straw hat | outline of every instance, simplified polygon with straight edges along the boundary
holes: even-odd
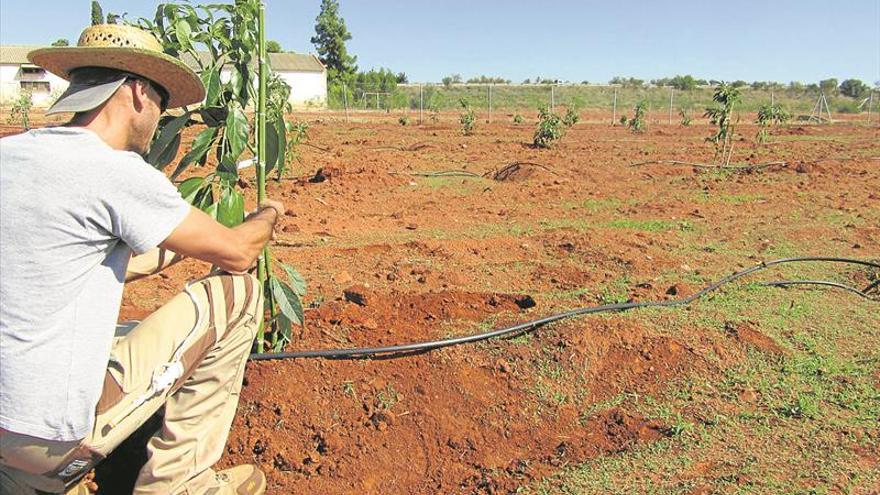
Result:
[[[169,95],[168,107],[172,108],[199,102],[205,98],[205,89],[198,75],[183,62],[164,53],[161,44],[151,33],[132,26],[109,24],[89,26],[82,33],[76,47],[55,47],[38,49],[30,52],[27,57],[31,62],[67,80],[71,79],[71,72],[78,68],[91,67],[109,68],[138,75],[150,80],[163,87]]]

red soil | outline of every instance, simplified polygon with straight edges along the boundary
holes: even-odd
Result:
[[[814,254],[810,242],[820,238],[839,255],[877,258],[880,230],[866,211],[880,207],[877,149],[878,129],[845,124],[828,127],[796,126],[774,132],[778,136],[847,135],[847,140],[795,140],[758,147],[740,140],[734,160],[756,163],[784,158],[789,165],[723,177],[690,167],[655,165],[628,168],[629,163],[651,159],[709,161],[712,153],[702,139],[709,128],[652,125],[644,136],[604,125],[579,124],[552,150],[528,147],[534,127],[498,123],[480,126],[475,136],[464,138],[451,123],[403,127],[389,123],[343,123],[312,119],[311,141],[329,151],[304,146],[302,162],[293,164],[299,179],[269,183],[269,196],[285,201],[291,212],[281,222],[275,257],[298,267],[309,281],[307,326],[298,331],[289,350],[384,345],[436,339],[530,319],[573,307],[596,304],[609,289],[638,300],[680,297],[699,288],[684,275],[714,278],[763,258],[763,253],[787,243],[803,243],[803,254]],[[701,335],[686,326],[669,335],[658,331],[649,320],[611,316],[570,321],[547,328],[523,342],[506,340],[393,359],[363,360],[307,360],[249,363],[239,409],[221,465],[255,462],[268,474],[270,493],[501,494],[572,464],[663,438],[666,425],[604,402],[622,393],[658,394],[677,378],[716,372],[720,362],[704,358],[710,353],[735,361],[744,345],[777,355],[782,347],[748,324],[733,325],[717,337]],[[186,280],[205,273],[205,266],[188,260],[159,277],[127,286],[121,318],[144,317],[181,289]],[[516,161],[528,162],[503,180],[456,177],[434,179],[395,174],[455,169],[488,176]],[[839,231],[813,217],[830,212],[855,218]],[[622,220],[661,221],[641,229],[613,223]],[[104,478],[104,493],[112,493],[116,473]],[[720,245],[752,256],[715,253]],[[794,212],[807,221],[788,222]],[[693,227],[700,234],[682,238]],[[254,188],[246,196],[253,206]]]

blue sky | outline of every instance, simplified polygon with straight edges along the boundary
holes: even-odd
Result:
[[[646,79],[689,73],[702,78],[814,82],[827,77],[842,79],[855,77],[871,83],[880,80],[880,0],[848,0],[841,2],[805,0],[736,0],[720,8],[720,3],[692,0],[667,1],[629,0],[530,2],[511,0],[446,0],[442,1],[340,0],[341,12],[353,37],[348,46],[361,68],[382,67],[405,72],[411,81],[438,81],[447,74],[458,73],[466,78],[482,74],[502,76],[517,82],[537,76],[575,81],[606,82],[616,74]],[[89,0],[46,1],[0,0],[0,41],[4,44],[46,44],[62,36],[74,42],[89,20]],[[321,0],[267,0],[267,36],[280,42],[285,49],[306,52],[315,50],[309,42]],[[104,12],[128,12],[130,17],[152,16],[157,0],[102,0]]]

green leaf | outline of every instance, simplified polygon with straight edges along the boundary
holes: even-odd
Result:
[[[217,212],[217,220],[222,224],[228,227],[233,227],[242,223],[244,216],[244,200],[242,194],[231,188],[223,188]]]
[[[279,152],[277,165],[279,172],[283,173],[286,167],[287,153],[288,148],[287,133],[286,131],[287,127],[282,115],[276,121],[276,133],[278,137],[278,146]]]
[[[179,149],[182,137],[182,134],[177,134],[165,149],[162,154],[159,155],[156,160],[155,167],[161,170],[165,168],[176,156]]]
[[[266,173],[269,173],[277,164],[279,156],[279,137],[275,126],[268,122],[265,127],[266,149],[265,159],[266,169]]]
[[[191,41],[192,29],[188,21],[181,18],[175,24],[175,32],[180,46],[184,49],[191,49],[192,45]]]
[[[306,295],[307,291],[307,286],[305,280],[297,270],[291,266],[280,262],[276,263],[281,266],[287,274],[290,285],[294,292],[301,297]]]
[[[249,124],[246,116],[240,105],[235,105],[231,110],[227,116],[225,134],[230,150],[228,154],[234,161],[238,159],[247,146],[249,135]]]
[[[278,307],[284,316],[288,318],[291,322],[298,325],[302,324],[304,318],[303,313],[303,308],[298,295],[286,284],[274,277],[270,277],[270,283],[272,290],[272,294]]]
[[[191,148],[183,157],[171,176],[172,179],[176,179],[190,164],[201,159],[206,155],[216,135],[217,128],[208,128],[200,132],[193,141]]]
[[[207,214],[216,220],[217,220],[218,214],[218,203],[213,203],[204,208],[205,213]]]
[[[210,184],[206,184],[206,186],[201,188],[196,194],[196,195],[192,202],[193,206],[207,212],[209,207],[214,204],[214,200],[213,189]]]
[[[292,336],[292,328],[290,320],[282,314],[278,314],[275,320],[275,329],[278,333],[280,337],[276,341],[273,347],[273,352],[282,352],[287,342],[291,342]]]
[[[233,95],[240,95],[244,84],[244,81],[240,72],[234,69],[231,71],[229,83],[231,87]]]
[[[233,158],[229,155],[225,155],[222,159],[217,169],[217,173],[222,182],[230,186],[238,180],[238,174],[237,165]]]
[[[180,193],[184,200],[192,204],[197,194],[205,183],[205,177],[192,177],[182,182],[178,187]]]
[[[220,71],[213,66],[212,66],[201,74],[201,78],[206,90],[206,96],[204,104],[206,106],[214,105],[219,97],[221,85],[220,76]]]
[[[224,107],[209,107],[199,109],[198,112],[202,118],[203,122],[210,127],[218,127],[226,121],[229,111]]]
[[[146,161],[155,167],[160,169],[163,167],[158,165],[160,156],[166,155],[166,149],[173,144],[173,141],[177,138],[182,129],[190,120],[190,112],[187,112],[177,117],[172,118],[168,123],[163,126],[154,140],[147,155]]]

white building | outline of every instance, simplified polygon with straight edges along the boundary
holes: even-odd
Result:
[[[7,105],[18,97],[21,90],[28,90],[32,95],[32,100],[36,106],[48,107],[68,86],[67,82],[42,68],[32,64],[27,59],[27,55],[30,51],[41,47],[37,46],[9,45],[1,45],[0,50],[0,102]]]
[[[270,53],[268,57],[270,66],[274,72],[284,79],[292,89],[290,98],[291,104],[295,107],[327,107],[327,70],[314,54],[309,55],[290,53]]]
[[[67,88],[68,82],[27,61],[27,53],[40,46],[2,45],[0,49],[0,103],[9,104],[19,96],[21,90],[30,91],[35,106],[47,107]],[[291,103],[295,108],[312,107],[325,107],[327,99],[327,70],[314,54],[269,53],[269,64],[273,71],[283,78],[292,87],[290,99]]]

